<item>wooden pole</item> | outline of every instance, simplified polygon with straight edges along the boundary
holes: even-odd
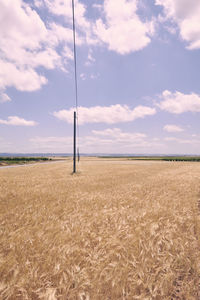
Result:
[[[76,173],[76,111],[74,111],[74,134],[73,149],[73,173]]]

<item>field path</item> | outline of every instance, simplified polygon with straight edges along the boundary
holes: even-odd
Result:
[[[0,299],[45,299],[49,300],[64,299],[96,300],[109,299],[200,299],[200,242],[200,214],[199,209],[200,189],[200,163],[180,162],[162,162],[111,160],[101,159],[95,160],[83,159],[78,167],[79,171],[76,175],[71,174],[72,163],[68,162],[30,165],[25,168],[10,168],[0,170]]]

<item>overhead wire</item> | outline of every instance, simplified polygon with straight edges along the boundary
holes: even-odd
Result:
[[[72,0],[72,9],[73,27],[73,45],[74,63],[74,70],[75,88],[75,103],[76,115],[77,133],[77,142],[78,148],[77,146],[78,158],[78,162],[80,158],[79,149],[79,127],[78,116],[79,118],[78,111],[78,87],[77,70],[77,59],[76,42],[76,33],[75,16],[75,9],[74,0]]]

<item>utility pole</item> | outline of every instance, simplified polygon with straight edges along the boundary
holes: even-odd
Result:
[[[74,110],[74,134],[73,151],[73,173],[76,173],[76,121],[78,116],[76,114],[78,107],[78,92],[77,75],[77,66],[76,49],[76,36],[75,19],[75,11],[74,0],[72,0],[72,10],[73,28],[73,36],[74,60],[74,70],[75,88],[75,104],[76,110]]]
[[[74,111],[74,133],[73,148],[73,173],[76,173],[76,111]]]

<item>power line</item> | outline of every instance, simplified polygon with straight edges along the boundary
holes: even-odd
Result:
[[[73,42],[74,58],[74,67],[75,83],[75,105],[77,111],[78,105],[78,90],[77,73],[77,61],[76,44],[76,34],[75,17],[75,11],[74,0],[72,0],[72,8],[73,24]]]
[[[76,173],[76,155],[78,151],[78,162],[80,159],[79,148],[79,133],[78,114],[78,89],[77,70],[77,61],[76,42],[76,35],[75,16],[75,11],[74,0],[72,0],[72,8],[73,26],[73,44],[74,62],[74,70],[75,88],[75,102],[74,121],[74,144],[73,167],[73,173]],[[77,132],[78,141],[77,141],[78,143],[76,143],[76,134]],[[76,148],[76,144],[78,144],[77,150]]]

